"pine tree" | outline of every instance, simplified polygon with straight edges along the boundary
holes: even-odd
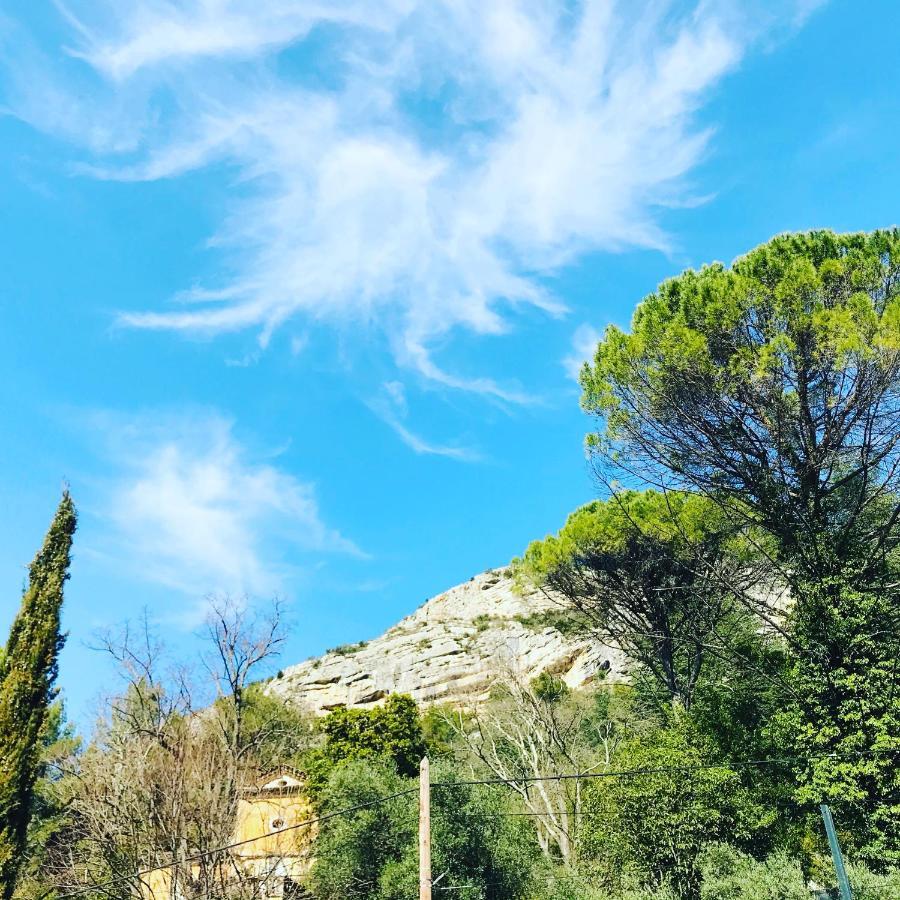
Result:
[[[0,663],[0,893],[5,900],[12,897],[24,850],[35,784],[40,768],[41,737],[55,693],[54,686],[64,636],[59,632],[64,583],[68,576],[73,535],[76,527],[76,512],[69,493],[65,491],[42,547],[29,567],[29,582]]]

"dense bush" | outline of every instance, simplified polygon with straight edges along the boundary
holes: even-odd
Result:
[[[617,768],[634,774],[599,779],[589,790],[581,833],[582,856],[590,860],[606,884],[620,890],[630,879],[654,888],[669,886],[680,896],[697,897],[701,881],[701,859],[706,847],[726,836],[737,842],[748,842],[766,822],[767,814],[741,782],[737,772],[712,757],[712,745],[686,719],[667,728],[656,728],[622,746],[616,758]]]
[[[426,742],[419,710],[409,695],[395,694],[387,698],[384,704],[370,709],[350,709],[343,707],[333,710],[322,720],[319,729],[324,737],[324,744],[309,751],[304,755],[303,766],[306,772],[309,789],[315,800],[319,799],[335,766],[347,761],[364,759],[385,760],[402,775],[411,776],[417,773],[420,761],[426,750]]]
[[[726,845],[708,847],[703,853],[700,860],[702,879],[700,894],[701,900],[811,900],[800,864],[781,851],[763,861],[758,861]]]
[[[852,865],[848,866],[848,876],[853,893],[854,900],[897,900],[900,896],[900,869],[894,869],[881,873],[875,873],[863,865]]]

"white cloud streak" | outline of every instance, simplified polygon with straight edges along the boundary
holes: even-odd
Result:
[[[82,38],[82,47],[74,52],[113,80],[122,81],[145,69],[218,57],[251,58],[262,52],[273,51],[303,39],[315,27],[325,25],[364,27],[376,31],[393,27],[398,17],[411,8],[409,3],[381,2],[377,6],[358,0],[330,0],[324,3],[311,0],[300,3],[283,0],[190,0],[183,2],[168,0],[140,0],[133,4],[111,6],[104,32],[93,31],[67,9],[67,18]]]
[[[292,571],[284,560],[306,552],[362,555],[354,544],[323,522],[313,486],[265,461],[255,461],[234,436],[230,422],[217,415],[204,413],[193,415],[145,416],[124,421],[106,418],[100,425],[109,437],[115,478],[110,485],[105,511],[112,551],[128,571],[196,597],[219,591],[255,594],[283,591]]]
[[[396,433],[403,443],[419,455],[432,455],[441,456],[463,462],[477,462],[482,460],[482,455],[474,449],[455,445],[436,444],[427,440],[410,430],[406,423],[408,408],[405,389],[402,383],[395,381],[390,381],[383,384],[381,393],[368,403],[369,408]]]
[[[95,88],[54,118],[41,105],[39,67],[32,65],[27,88],[8,100],[20,117],[78,140],[94,155],[82,170],[100,178],[146,180],[172,178],[224,161],[242,182],[213,242],[233,275],[182,295],[177,306],[123,315],[130,326],[211,334],[254,328],[264,346],[275,329],[291,318],[383,334],[397,362],[451,388],[481,392],[516,402],[526,396],[488,378],[458,376],[435,363],[435,348],[453,334],[501,335],[514,325],[514,307],[526,304],[556,316],[565,310],[540,279],[587,250],[669,246],[657,219],[660,208],[689,201],[685,179],[706,151],[711,131],[698,125],[695,115],[709,93],[748,51],[750,27],[728,2],[630,4],[608,0],[563,4],[548,0],[395,0],[374,4],[350,0],[137,0],[92,2],[66,10],[72,27],[71,54],[95,74]],[[53,86],[53,109],[62,109],[58,80]]]

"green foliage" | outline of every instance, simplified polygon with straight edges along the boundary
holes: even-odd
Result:
[[[900,869],[892,869],[879,874],[872,871],[863,865],[857,864],[849,864],[847,869],[854,900],[897,900],[900,896]]]
[[[416,824],[415,799],[411,794],[382,803],[375,803],[351,815],[339,816],[324,823],[317,841],[317,860],[311,876],[315,893],[321,900],[376,897],[383,870],[396,862],[403,848],[416,840]],[[389,764],[372,759],[349,761],[333,770],[322,795],[321,808],[324,813],[374,801],[402,791],[408,785]]]
[[[458,717],[461,713],[448,706],[431,705],[421,714],[421,726],[427,754],[430,759],[434,759],[451,756],[455,751],[458,740],[457,733],[448,720],[450,716]]]
[[[369,760],[386,763],[403,776],[417,775],[420,761],[426,750],[426,735],[416,703],[408,695],[394,694],[387,698],[384,704],[367,710],[342,707],[333,710],[319,722],[318,729],[324,736],[324,745],[304,748],[299,763],[306,775],[308,791],[313,800],[320,805],[330,778],[336,767],[348,761]],[[433,737],[438,744],[441,737],[434,732]],[[431,720],[430,728],[436,724]]]
[[[701,854],[709,844],[725,840],[748,842],[765,823],[765,812],[757,806],[735,770],[715,761],[714,749],[685,719],[671,727],[652,730],[624,745],[616,758],[617,768],[636,773],[630,776],[601,779],[591,786],[585,805],[586,813],[581,834],[581,855],[594,861],[605,883],[614,888],[623,886],[630,878],[652,888],[669,886],[681,897],[697,897],[701,880]]]
[[[664,283],[635,310],[630,334],[611,326],[581,374],[583,408],[603,419],[603,431],[590,439],[591,449],[609,463],[658,479],[664,472],[694,490],[733,497],[800,563],[815,567],[824,534],[841,552],[853,550],[858,514],[897,481],[900,372],[900,230],[838,235],[826,230],[779,236],[736,261],[730,269],[718,264],[687,272]],[[857,513],[838,521],[847,501],[846,484],[855,480],[869,489],[854,500]],[[896,541],[882,528],[865,535],[871,550]]]
[[[789,647],[782,707],[769,736],[797,755],[864,754],[856,758],[827,759],[799,768],[797,800],[811,804],[829,798],[845,826],[852,849],[876,865],[900,858],[900,791],[894,758],[876,754],[897,749],[900,718],[900,669],[897,665],[898,552],[900,533],[900,230],[840,235],[824,231],[779,236],[726,267],[718,264],[668,280],[635,311],[630,334],[611,327],[581,375],[583,407],[602,421],[601,431],[588,440],[597,466],[675,485],[713,499],[730,519],[767,536],[766,550],[775,568],[770,577],[789,586],[793,603],[787,631]]]
[[[59,630],[64,582],[68,577],[72,541],[76,525],[76,512],[70,496],[65,492],[40,550],[29,567],[29,582],[10,632],[0,670],[0,891],[5,899],[12,897],[22,860],[35,798],[35,785],[41,774],[42,738],[46,737],[59,655],[64,639]]]
[[[620,491],[610,501],[593,501],[574,511],[558,534],[530,544],[523,558],[514,560],[512,566],[516,580],[520,583],[543,585],[553,572],[567,567],[573,558],[596,554],[622,555],[629,551],[635,540],[641,539],[670,547],[673,556],[693,558],[695,544],[712,538],[717,539],[722,530],[722,514],[716,505],[700,497],[679,493],[666,494],[652,490],[640,491]]]
[[[545,609],[526,614],[515,615],[514,619],[532,632],[541,632],[548,628],[552,628],[565,636],[575,636],[584,635],[591,627],[584,617],[565,609]]]
[[[781,851],[760,862],[726,844],[708,847],[699,861],[702,874],[701,900],[811,900],[800,865]]]
[[[531,543],[522,558],[512,561],[517,583],[551,589],[579,619],[612,638],[655,679],[669,701],[689,707],[711,643],[721,639],[723,620],[739,615],[736,605],[721,585],[732,579],[746,579],[750,553],[727,525],[720,507],[707,499],[683,493],[623,490],[606,501],[593,501],[572,513],[559,533]]]
[[[336,900],[356,897],[374,900],[407,900],[418,892],[417,827],[415,784],[403,780],[383,764],[360,761],[337,767],[325,793],[325,809],[346,808],[412,786],[412,794],[329,821],[323,827],[318,846],[320,854],[312,875],[314,889],[319,900]],[[496,788],[458,785],[453,769],[439,764],[433,771],[432,816],[432,868],[443,889],[467,900],[511,900],[530,897],[529,889],[538,851],[528,824],[517,818],[501,815],[508,810],[504,793]]]
[[[548,867],[546,871],[537,874],[531,896],[532,900],[607,900],[609,893],[590,886],[587,881],[563,867]]]
[[[771,719],[783,706],[785,680],[786,652],[782,643],[761,632],[757,621],[748,616],[738,616],[729,621],[728,648],[727,658],[716,657],[709,660],[698,686],[691,712],[691,718],[701,732],[713,740],[724,759],[731,760],[757,759],[778,756],[777,749],[766,729]],[[757,781],[770,773],[768,768],[754,776]],[[781,769],[774,773],[781,779],[785,775]]]
[[[41,750],[39,774],[34,786],[32,812],[28,828],[25,862],[19,874],[16,895],[24,900],[41,897],[45,892],[47,883],[42,879],[47,846],[62,833],[67,821],[66,808],[69,788],[61,766],[73,758],[82,745],[72,726],[66,723],[64,706],[57,699],[50,707],[40,741]]]
[[[830,803],[849,852],[876,865],[900,861],[900,709],[896,645],[885,646],[884,634],[894,632],[896,615],[888,597],[868,591],[860,592],[834,579],[805,587],[801,602],[796,604],[790,618],[791,636],[806,652],[792,656],[788,673],[795,692],[795,700],[777,713],[771,733],[794,755],[811,758],[809,763],[795,767],[796,798],[813,808],[820,802]]]
[[[533,890],[530,900],[678,900],[677,896],[666,884],[656,887],[627,885],[613,893],[598,883],[597,879],[590,874],[562,868],[539,873],[537,877],[538,886]]]
[[[531,688],[538,700],[548,703],[557,703],[570,695],[570,689],[562,678],[545,671],[536,676],[531,682]]]
[[[326,737],[325,755],[333,763],[366,758],[385,758],[390,760],[401,775],[411,776],[418,772],[419,763],[425,751],[425,742],[417,706],[409,695],[393,694],[384,703],[369,710],[341,708],[331,711],[320,726]]]

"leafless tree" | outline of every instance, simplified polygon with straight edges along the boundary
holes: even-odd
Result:
[[[276,603],[266,616],[250,612],[245,602],[222,597],[212,599],[204,633],[210,650],[203,655],[202,682],[185,667],[170,664],[145,615],[138,628],[128,627],[102,638],[100,648],[112,658],[123,680],[123,689],[109,701],[87,751],[69,761],[65,782],[67,821],[48,852],[48,879],[60,890],[91,884],[96,894],[113,898],[156,895],[163,884],[172,897],[229,897],[251,895],[258,887],[238,874],[230,854],[207,852],[231,842],[240,788],[258,772],[256,751],[269,739],[267,720],[247,724],[251,685],[259,672],[276,656],[284,640],[282,608]],[[167,872],[162,881],[153,874],[153,870]]]
[[[508,668],[498,675],[494,700],[467,714],[460,710],[444,712],[445,719],[458,737],[462,738],[485,770],[505,782],[519,797],[527,813],[533,816],[539,842],[544,853],[570,866],[574,864],[576,852],[575,827],[581,814],[584,785],[582,780],[573,776],[602,771],[610,766],[615,749],[628,728],[625,719],[608,714],[600,717],[590,705],[595,700],[589,695],[569,695],[561,681],[544,680],[543,689]]]

